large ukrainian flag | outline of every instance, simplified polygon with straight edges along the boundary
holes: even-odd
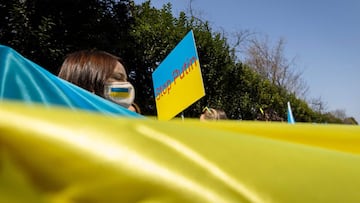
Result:
[[[212,203],[267,202],[335,202],[360,203],[360,126],[336,125],[302,124],[289,125],[285,123],[230,121],[208,122],[186,119],[184,120],[160,121],[153,119],[131,119],[125,116],[108,116],[113,114],[122,115],[122,111],[105,111],[97,105],[93,104],[92,100],[104,101],[86,94],[82,97],[82,90],[57,79],[34,64],[23,58],[10,49],[2,47],[1,57],[1,83],[13,86],[1,86],[1,95],[7,95],[0,103],[0,202],[35,202],[62,203],[93,202],[184,203],[182,202]],[[45,99],[48,93],[61,100],[60,94],[73,96],[60,102],[53,98]],[[36,93],[35,88],[47,83],[52,84]],[[20,80],[25,74],[31,82],[31,86],[26,87],[27,81]],[[10,82],[4,75],[15,75]],[[82,102],[86,102],[88,109],[81,106]],[[29,65],[33,66],[30,70],[23,68]],[[14,88],[17,92],[12,92],[7,88]],[[20,66],[9,66],[15,62]],[[112,109],[116,108],[110,104],[105,102]]]
[[[0,202],[36,202],[63,203],[86,202],[144,202],[172,203],[195,202],[199,203],[278,202],[316,202],[336,203],[340,202],[355,203],[360,202],[360,126],[299,124],[291,125],[285,123],[223,121],[219,122],[200,122],[196,120],[184,120],[160,121],[153,119],[132,119],[79,111],[75,112],[69,109],[47,108],[43,106],[27,106],[20,103],[0,103]]]

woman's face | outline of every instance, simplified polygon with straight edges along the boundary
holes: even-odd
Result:
[[[107,99],[124,107],[127,108],[131,105],[134,100],[135,95],[135,91],[134,88],[131,83],[128,82],[126,72],[124,66],[119,62],[118,61],[111,76],[106,80],[104,88],[104,98]]]
[[[126,82],[127,80],[127,76],[124,66],[119,62],[117,62],[115,69],[114,67],[114,71],[113,73],[106,81],[107,83],[112,82]]]

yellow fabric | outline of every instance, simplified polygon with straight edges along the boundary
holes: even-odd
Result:
[[[143,203],[164,202],[227,202],[360,202],[360,126],[301,124],[290,125],[286,123],[223,121],[219,122],[201,122],[191,119],[166,121],[105,116],[106,115],[55,108],[45,108],[41,106],[26,106],[20,103],[0,103],[0,202],[49,202],[53,203],[76,202],[139,202]]]

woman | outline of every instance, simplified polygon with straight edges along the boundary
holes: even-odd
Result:
[[[81,51],[73,52],[66,57],[60,69],[58,76],[61,78],[66,80],[95,94],[118,104],[126,108],[130,106],[134,100],[135,94],[134,87],[127,80],[127,75],[121,59],[107,52],[98,50],[83,50]]]

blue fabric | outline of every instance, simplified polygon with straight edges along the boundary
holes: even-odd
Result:
[[[52,74],[38,65],[27,59],[11,48],[6,46],[0,45],[0,100],[11,100],[22,101],[29,104],[43,104],[47,106],[64,106],[75,110],[78,109],[109,114],[114,115],[118,115],[134,117],[144,117],[140,115],[109,101],[87,91]]]
[[[295,124],[295,120],[293,116],[290,104],[290,102],[287,102],[287,119],[289,124]]]

